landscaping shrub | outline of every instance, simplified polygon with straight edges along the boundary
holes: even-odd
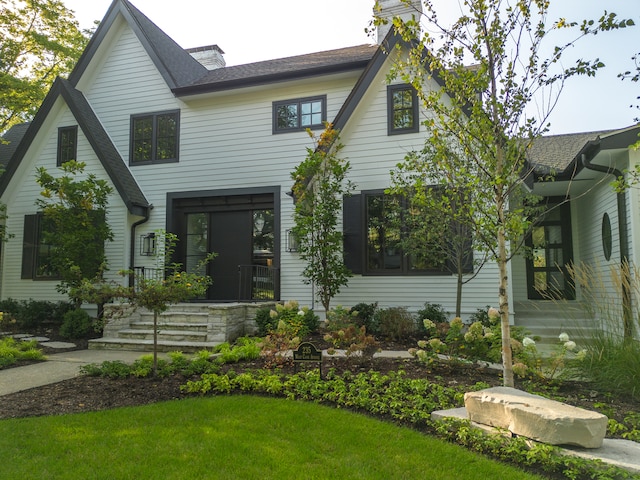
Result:
[[[494,323],[490,318],[488,313],[490,306],[488,305],[484,308],[478,308],[475,313],[470,316],[469,320],[469,324],[472,324],[476,322],[480,322],[484,327],[490,327]]]
[[[293,329],[295,336],[299,336],[303,337],[318,330],[320,325],[319,318],[312,310],[307,307],[299,307],[299,303],[294,300],[290,300],[282,304],[276,304],[274,309],[266,307],[258,310],[254,319],[258,328],[258,336],[264,336],[277,330],[280,322],[283,322]]]
[[[4,328],[9,326],[13,327],[18,325],[18,320],[22,307],[21,303],[14,299],[9,298],[4,300],[0,301],[0,310],[3,314],[2,321]]]
[[[351,309],[352,312],[357,312],[355,319],[359,326],[365,326],[368,331],[373,331],[373,326],[374,316],[378,306],[377,302],[369,304],[367,303],[359,303],[353,306]]]
[[[360,319],[357,317],[358,313],[355,309],[338,305],[330,310],[326,314],[326,322],[325,329],[330,332],[347,328],[351,326],[361,326]]]
[[[324,335],[324,340],[333,345],[333,348],[328,350],[329,355],[335,353],[334,349],[345,349],[346,355],[350,357],[355,354],[360,354],[360,358],[365,359],[371,358],[379,349],[379,344],[372,335],[367,335],[365,325],[358,327],[352,323],[344,328],[333,330]]]
[[[423,334],[427,332],[424,328],[424,320],[429,320],[435,324],[443,324],[448,323],[449,315],[440,304],[425,302],[424,307],[417,312],[418,322],[417,321],[419,332]]]
[[[417,333],[417,325],[414,317],[406,308],[400,307],[389,307],[391,308],[377,310],[374,316],[375,333],[385,338],[393,340],[398,340],[412,336]]]
[[[64,314],[74,308],[69,302],[53,302],[29,299],[28,301],[24,300],[19,301],[10,298],[0,302],[0,311],[9,317],[7,321],[11,321],[15,320],[15,327],[18,329],[36,329],[49,326],[57,326],[62,325]]]
[[[270,331],[274,330],[277,326],[277,322],[274,317],[271,317],[270,313],[272,309],[269,307],[264,307],[257,310],[254,320],[256,324],[257,328],[257,336],[266,336]]]
[[[74,339],[85,338],[92,330],[93,323],[91,317],[85,310],[80,309],[76,309],[67,312],[64,316],[63,322],[59,330],[61,336],[68,339]]]

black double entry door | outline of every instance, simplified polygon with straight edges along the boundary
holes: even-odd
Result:
[[[225,302],[252,299],[247,297],[247,289],[243,288],[243,284],[255,277],[256,268],[265,267],[274,268],[274,207],[272,194],[242,195],[180,199],[175,201],[173,218],[179,240],[176,250],[176,260],[184,265],[187,272],[196,272],[199,264],[209,252],[216,252],[216,258],[207,265],[205,272],[213,278],[213,284],[209,289],[205,297],[199,300]]]

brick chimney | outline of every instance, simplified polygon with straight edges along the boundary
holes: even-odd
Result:
[[[422,0],[412,0],[407,3],[400,0],[378,0],[377,3],[379,10],[374,7],[374,14],[378,14],[379,16],[388,20],[388,23],[377,27],[376,40],[378,44],[381,44],[388,33],[393,26],[391,21],[395,17],[399,17],[406,21],[411,20],[413,16],[418,21],[423,12],[422,5]]]
[[[213,70],[225,67],[226,63],[223,56],[224,52],[216,45],[211,45],[207,46],[185,49],[195,59],[209,70]]]

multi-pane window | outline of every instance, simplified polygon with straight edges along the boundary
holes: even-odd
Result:
[[[365,194],[366,260],[366,272],[373,273],[404,274],[426,272],[442,272],[446,269],[447,251],[444,245],[446,240],[442,227],[411,207],[406,198],[381,194]]]
[[[322,128],[326,119],[326,96],[306,98],[274,102],[273,107],[273,132],[277,133],[304,130],[308,128]]]
[[[473,272],[473,254],[470,228],[460,229],[457,222],[447,221],[430,209],[407,197],[388,195],[380,191],[368,191],[357,195],[345,196],[343,207],[343,226],[345,265],[354,273],[367,275],[422,275],[455,273],[459,271],[466,273]],[[442,190],[432,186],[428,191],[429,195],[442,195]]]
[[[409,85],[390,85],[388,88],[388,135],[417,132],[419,129],[419,114],[417,98],[417,94],[414,88]]]
[[[131,116],[131,127],[130,142],[131,146],[130,159],[131,165],[178,161],[179,111]]]
[[[69,161],[77,159],[77,133],[78,129],[77,126],[70,126],[68,127],[62,127],[58,129],[57,163],[57,167]]]
[[[23,243],[22,273],[21,278],[26,279],[58,279],[59,275],[52,265],[52,246],[46,242],[46,232],[51,231],[52,226],[50,221],[43,214],[25,215]]]

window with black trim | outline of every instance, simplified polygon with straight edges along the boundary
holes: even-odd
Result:
[[[343,225],[345,261],[346,266],[354,273],[374,275],[416,275],[445,274],[453,272],[455,264],[449,257],[453,249],[449,248],[447,235],[451,230],[443,227],[436,219],[425,221],[424,212],[411,207],[405,197],[386,195],[381,191],[370,191],[344,198]],[[470,238],[464,256],[463,274],[473,270],[473,257]]]
[[[409,133],[414,133],[419,131],[419,114],[417,94],[416,90],[410,85],[403,84],[401,85],[388,85],[387,90],[388,116],[388,134],[391,135]]]
[[[316,97],[312,97],[273,102],[273,133],[281,133],[309,129],[323,128],[326,121],[326,96],[320,96]]]
[[[77,138],[78,126],[69,126],[67,127],[60,127],[58,131],[57,162],[56,161],[57,166],[61,166],[62,164],[72,160],[77,160]]]
[[[53,268],[51,260],[52,254],[52,246],[45,242],[45,231],[51,231],[52,226],[50,222],[41,212],[37,214],[25,215],[24,220],[23,250],[22,259],[22,268],[21,279],[46,280],[55,280],[59,279],[59,273]]]
[[[157,163],[178,162],[179,116],[179,110],[149,114],[131,116],[130,145],[130,165],[137,165]]]

